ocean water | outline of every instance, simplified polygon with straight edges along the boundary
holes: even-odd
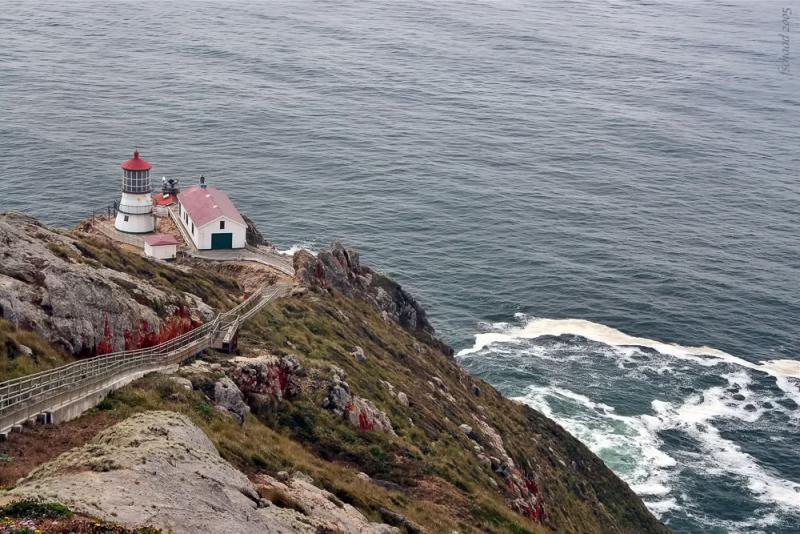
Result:
[[[800,175],[800,37],[798,0],[672,0],[320,1],[0,2],[0,210],[23,210],[53,225],[70,226],[118,197],[119,165],[136,146],[155,165],[154,176],[180,177],[185,185],[204,173],[210,183],[225,190],[279,248],[321,247],[337,237],[361,250],[364,261],[389,273],[420,297],[441,335],[458,349],[461,363],[508,395],[545,412],[585,442],[640,494],[650,509],[678,533],[800,532]],[[781,74],[783,9],[790,8],[790,74]]]

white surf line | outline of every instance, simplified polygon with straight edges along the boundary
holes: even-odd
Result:
[[[558,422],[600,456],[610,451],[624,454],[630,460],[616,466],[619,474],[629,483],[636,493],[646,499],[648,506],[654,502],[665,512],[675,503],[673,497],[667,497],[672,490],[672,470],[677,464],[676,460],[661,449],[662,442],[657,433],[660,428],[660,421],[650,415],[626,416],[616,414],[614,407],[593,401],[585,396],[562,387],[552,385],[542,386],[530,385],[523,396],[512,398],[538,410]],[[579,407],[578,412],[561,415],[555,411],[550,399],[559,402],[565,401]]]
[[[297,252],[304,250],[308,252],[314,256],[317,256],[318,252],[314,250],[309,242],[303,242],[303,243],[291,245],[288,249],[282,250],[275,250],[279,254],[293,256]]]
[[[726,387],[716,386],[689,397],[680,406],[657,400],[652,403],[660,428],[671,428],[683,430],[699,442],[705,453],[699,457],[699,465],[704,471],[714,474],[733,474],[743,479],[750,492],[761,501],[778,505],[783,509],[800,510],[800,484],[789,480],[780,478],[761,466],[755,458],[742,450],[740,446],[724,437],[712,422],[718,419],[737,419],[751,423],[757,422],[764,410],[748,411],[740,405],[733,405],[728,402]],[[729,386],[735,383],[748,393],[748,399],[752,396],[748,388],[751,382],[745,371],[738,371],[731,374],[723,375]]]
[[[614,328],[582,319],[533,319],[521,327],[512,327],[499,332],[482,333],[475,336],[475,343],[473,347],[460,350],[457,355],[461,357],[476,353],[494,343],[513,343],[545,336],[575,335],[597,342],[616,347],[634,346],[651,348],[663,354],[709,366],[724,362],[766,373],[778,379],[778,384],[795,402],[800,396],[800,390],[789,382],[786,377],[800,379],[800,361],[790,360],[763,360],[758,363],[751,362],[714,348],[704,346],[698,347],[684,346],[666,343],[646,338],[631,336]]]

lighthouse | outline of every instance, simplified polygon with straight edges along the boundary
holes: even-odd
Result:
[[[155,223],[151,193],[150,169],[153,165],[140,158],[139,151],[135,150],[131,159],[120,164],[123,170],[122,195],[115,222],[115,228],[123,232],[134,233],[146,233],[154,231]]]

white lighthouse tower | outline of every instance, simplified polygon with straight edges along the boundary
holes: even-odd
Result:
[[[134,150],[132,158],[120,164],[123,170],[122,195],[115,222],[115,228],[123,232],[134,233],[145,233],[154,231],[155,223],[151,193],[150,169],[153,165],[140,158],[138,150]]]

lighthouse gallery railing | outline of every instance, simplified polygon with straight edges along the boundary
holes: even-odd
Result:
[[[64,405],[76,399],[69,394],[84,392],[92,386],[107,383],[115,377],[122,378],[136,371],[147,371],[177,363],[189,356],[212,346],[216,336],[249,318],[285,289],[282,284],[261,289],[236,307],[217,316],[214,320],[177,337],[155,346],[137,350],[117,352],[81,360],[53,369],[6,381],[0,383],[0,431],[4,431],[10,427],[35,416],[55,404]]]

